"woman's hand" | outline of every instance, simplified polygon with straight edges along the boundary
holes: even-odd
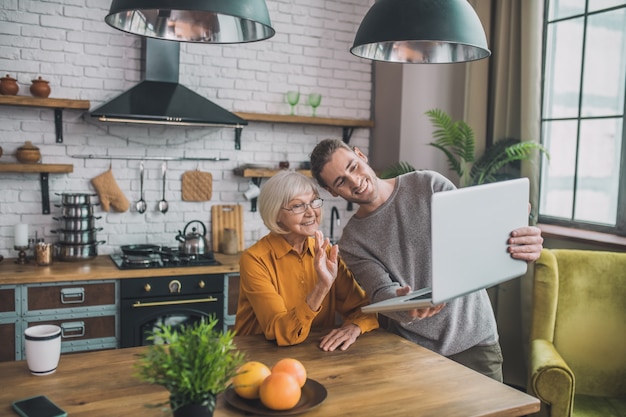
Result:
[[[338,348],[343,351],[347,350],[349,346],[353,344],[361,333],[361,329],[356,324],[350,323],[340,328],[334,329],[320,340],[320,348],[325,351],[333,351]]]
[[[338,246],[336,245],[332,246],[329,253],[327,255],[326,250],[330,244],[329,238],[324,238],[322,232],[318,230],[315,233],[315,267],[319,280],[325,284],[330,288],[336,279],[338,271]]]
[[[324,239],[322,231],[315,231],[315,254],[314,265],[318,276],[318,280],[314,288],[307,296],[306,301],[310,308],[314,311],[318,311],[322,303],[324,298],[330,290],[337,276],[338,270],[338,248],[336,245],[331,248],[327,255],[326,250],[330,243],[328,238]]]

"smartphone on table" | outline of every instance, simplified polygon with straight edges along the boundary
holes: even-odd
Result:
[[[67,417],[67,413],[44,395],[40,395],[19,400],[12,403],[13,408],[21,417]]]

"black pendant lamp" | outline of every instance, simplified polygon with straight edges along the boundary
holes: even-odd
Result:
[[[106,23],[115,28],[132,34],[166,40],[185,42],[212,43],[220,44],[253,42],[271,38],[276,33],[271,24],[268,10],[264,0],[113,0],[108,14],[105,18]]]
[[[366,14],[356,34],[351,53],[359,57],[380,61],[403,63],[452,63],[479,60],[490,56],[485,34],[478,16],[467,0],[378,0]]]

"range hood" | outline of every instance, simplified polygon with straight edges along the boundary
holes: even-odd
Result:
[[[239,149],[240,136],[242,127],[248,124],[247,121],[221,107],[179,83],[179,65],[180,43],[143,37],[145,58],[144,63],[144,79],[137,85],[91,111],[90,115],[104,122],[136,123],[193,126],[234,127],[236,131],[236,149]]]

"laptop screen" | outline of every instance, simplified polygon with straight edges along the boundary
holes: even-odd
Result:
[[[488,288],[526,273],[527,262],[513,259],[507,251],[507,240],[514,229],[528,225],[529,183],[528,178],[522,178],[436,193],[432,197],[432,215],[431,224],[432,246],[432,279],[433,303],[437,304],[483,288]]]

